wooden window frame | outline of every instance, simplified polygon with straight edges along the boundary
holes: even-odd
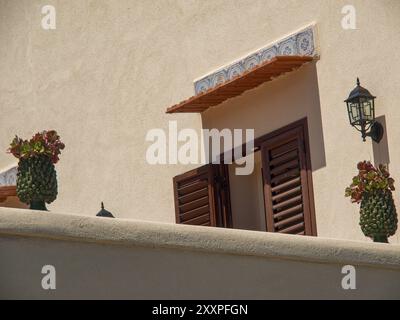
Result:
[[[303,194],[304,198],[303,203],[305,203],[308,208],[309,216],[303,218],[309,223],[310,232],[305,235],[312,236],[317,236],[317,231],[315,210],[314,195],[312,177],[312,172],[310,148],[308,125],[307,117],[305,117],[273,131],[254,139],[254,148],[253,152],[261,151],[262,145],[275,138],[279,138],[286,133],[296,129],[300,130],[303,137],[305,158],[304,161],[305,165],[304,172],[302,177],[305,181],[307,186],[307,192]],[[267,232],[270,226],[267,215],[268,205],[264,191],[264,202],[266,218]],[[246,145],[245,143],[240,146],[242,156],[246,156]],[[220,153],[219,158],[221,163],[224,164],[224,153]],[[231,150],[233,160],[235,156],[235,149]],[[262,154],[262,161],[264,166],[264,157]],[[232,216],[228,219],[232,222]],[[264,173],[263,178],[264,180]]]
[[[304,158],[300,162],[305,166],[300,168],[300,175],[302,183],[302,199],[304,219],[305,228],[305,235],[310,236],[317,236],[317,232],[315,211],[311,161],[310,147],[307,118],[303,118],[290,124],[254,139],[254,148],[251,152],[263,152],[262,147],[273,142],[276,137],[280,144],[287,134],[289,140],[297,132],[300,136],[301,145],[299,147]],[[232,216],[230,196],[229,183],[229,179],[228,164],[224,164],[224,152],[219,155],[219,164],[209,164],[189,171],[173,178],[174,188],[174,195],[176,219],[176,223],[180,223],[178,194],[177,187],[177,180],[183,179],[208,172],[209,188],[210,211],[213,207],[214,213],[210,218],[211,222],[211,226],[232,228]],[[266,191],[265,173],[263,173],[264,196],[264,200],[266,223],[266,231],[273,231],[273,221],[271,221],[272,215],[267,213],[271,202]],[[246,156],[246,145],[245,143],[240,147],[242,156]],[[261,154],[263,167],[266,168],[265,161],[265,155]],[[215,177],[223,177],[222,181],[215,180]],[[232,149],[232,159],[234,159],[235,149]],[[211,170],[207,171],[206,166],[211,166]]]

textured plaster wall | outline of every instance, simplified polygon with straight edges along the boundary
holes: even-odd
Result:
[[[356,75],[377,97],[377,113],[386,117],[390,166],[394,178],[400,181],[400,151],[396,140],[400,135],[398,103],[400,99],[399,82],[400,60],[395,58],[400,49],[400,2],[396,0],[356,0],[351,2],[356,8],[358,30],[343,30],[340,25],[342,8],[349,1],[333,0],[186,1],[76,0],[64,1],[0,0],[0,150],[5,150],[14,134],[29,136],[40,129],[53,128],[58,130],[67,146],[58,165],[60,195],[50,209],[93,215],[99,210],[100,201],[104,200],[107,208],[118,217],[174,222],[172,177],[193,167],[180,165],[150,166],[145,161],[145,133],[155,127],[168,128],[167,121],[178,119],[180,128],[221,127],[226,126],[253,127],[260,134],[305,115],[309,117],[318,233],[322,236],[364,240],[358,226],[357,208],[343,198],[343,189],[354,173],[354,165],[357,160],[374,158],[371,142],[362,143],[359,134],[349,126],[343,100],[354,86]],[[318,23],[321,60],[302,69],[228,102],[201,116],[196,114],[164,115],[165,108],[193,94],[192,80],[314,21]],[[47,31],[40,28],[41,5],[53,4],[57,11],[57,30]],[[16,161],[0,151],[0,169]],[[257,117],[254,108],[263,109],[264,118]],[[399,237],[393,237],[391,241],[399,241]],[[400,199],[396,191],[396,202]]]
[[[297,241],[292,241],[295,236],[261,232],[146,222],[142,221],[79,216],[0,208],[0,298],[7,299],[165,299],[393,299],[400,299],[400,265],[399,246],[310,237],[297,237]],[[56,290],[43,290],[41,286],[43,276],[41,272],[43,265],[53,265],[56,271]],[[349,264],[355,266],[356,290],[343,290],[341,285],[343,277],[342,267]]]
[[[5,299],[400,299],[400,272],[396,270],[376,269],[362,266],[357,268],[358,286],[357,290],[342,290],[341,283],[343,276],[341,272],[342,264],[321,264],[256,257],[170,249],[146,248],[136,246],[130,247],[24,238],[6,237],[0,243],[0,251],[5,262],[0,266],[0,298]],[[56,269],[56,290],[42,290],[41,281],[44,276],[41,272],[43,265],[52,264]]]
[[[161,1],[30,1],[0,1],[0,6],[0,168],[14,163],[15,159],[3,152],[15,134],[29,137],[36,131],[48,128],[56,128],[66,144],[66,148],[57,167],[59,179],[59,198],[49,208],[94,215],[100,210],[100,201],[104,201],[107,208],[119,217],[125,217],[128,208],[135,208],[129,217],[172,222],[174,218],[172,177],[185,170],[185,166],[149,166],[145,160],[145,151],[150,144],[144,141],[148,130],[154,128],[168,128],[168,117],[164,112],[166,107],[182,99],[192,91],[192,78],[197,75],[195,59],[189,55],[194,33],[186,33],[184,26],[189,24],[194,10],[199,4],[191,6],[187,2]],[[57,30],[46,31],[41,28],[41,5],[53,4],[57,11]],[[179,118],[179,126],[197,128],[201,125],[199,115],[184,115]]]

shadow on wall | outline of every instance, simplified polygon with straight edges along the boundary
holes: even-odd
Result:
[[[386,120],[384,114],[383,116],[377,117],[376,120],[382,125],[384,129],[384,133],[382,139],[379,143],[377,143],[371,140],[372,144],[374,163],[376,167],[380,164],[384,164],[388,166],[389,166],[390,162],[388,143],[387,133]]]
[[[312,167],[313,171],[317,170],[326,166],[326,162],[320,104],[319,91],[316,67],[316,62],[312,62],[297,70],[282,76],[272,81],[266,83],[237,97],[228,100],[218,106],[209,109],[202,113],[202,124],[204,129],[210,129],[215,128],[221,130],[225,128],[234,129],[247,129],[251,128],[255,129],[255,138],[271,132],[303,118],[307,117],[310,143],[310,148]]]

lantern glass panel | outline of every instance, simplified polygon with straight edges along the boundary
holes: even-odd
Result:
[[[374,112],[373,101],[371,100],[367,100],[362,102],[363,118],[366,120],[373,121],[374,119]]]
[[[351,124],[353,125],[360,121],[360,113],[359,104],[355,102],[349,102],[348,105],[348,110]]]

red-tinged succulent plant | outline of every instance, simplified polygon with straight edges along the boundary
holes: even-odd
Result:
[[[59,156],[61,152],[65,147],[64,143],[61,142],[59,136],[55,130],[50,130],[48,131],[44,131],[37,133],[29,140],[24,140],[16,136],[11,143],[9,148],[7,151],[12,154],[19,159],[25,159],[41,155],[48,156],[51,160],[53,164],[57,163],[59,160]]]
[[[371,192],[381,190],[387,190],[394,191],[394,179],[390,177],[390,175],[385,165],[380,165],[377,167],[373,166],[369,161],[362,161],[357,164],[357,168],[359,171],[358,175],[353,177],[351,185],[345,189],[345,197],[351,197],[351,201],[355,203],[360,203],[365,192]]]
[[[58,192],[57,177],[54,163],[58,162],[61,151],[66,147],[60,140],[59,136],[55,130],[37,132],[30,140],[24,140],[16,136],[11,143],[8,152],[12,154],[19,159],[17,175],[17,179],[16,190],[18,198],[23,202],[30,205],[30,209],[43,210],[47,210],[45,203],[51,203],[56,199]]]

